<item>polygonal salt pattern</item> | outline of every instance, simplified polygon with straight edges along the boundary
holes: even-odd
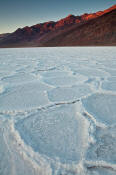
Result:
[[[79,85],[77,86],[67,87],[55,88],[49,91],[48,92],[48,97],[50,101],[55,102],[65,102],[69,101],[69,102],[77,100],[83,96],[87,95],[87,94],[91,93],[91,90],[89,86],[86,85],[82,86],[84,85]]]
[[[54,48],[32,48],[0,49],[0,141],[0,175],[39,175],[115,175],[116,173],[116,55],[116,51],[115,47],[64,47]]]
[[[94,135],[96,142],[90,145],[90,146],[87,153],[87,158],[88,160],[99,161],[105,161],[111,163],[116,164],[116,125],[115,127],[107,128],[104,129],[99,127],[96,128],[96,133],[94,133]]]
[[[84,107],[96,120],[105,124],[110,125],[116,124],[116,96],[115,94],[101,93],[97,93],[95,94],[94,94],[86,98],[85,98],[82,100]]]
[[[34,150],[35,151],[45,155],[53,159],[59,158],[61,162],[65,163],[78,162],[83,158],[86,147],[88,140],[88,127],[89,125],[86,119],[83,118],[83,117],[76,114],[76,105],[65,105],[57,107],[56,107],[43,111],[39,111],[34,115],[32,115],[27,118],[16,123],[16,128],[19,132],[21,136],[24,140],[26,144],[30,145]]]
[[[53,85],[55,87],[70,87],[74,85],[76,85],[87,80],[87,78],[83,76],[78,74],[77,76],[69,76],[59,77],[55,78],[57,77],[43,78],[43,81],[49,85]]]
[[[52,88],[44,84],[39,81],[35,81],[35,82],[28,83],[13,87],[7,92],[3,94],[0,95],[0,111],[17,111],[27,110],[31,109],[36,108],[50,104],[47,96],[47,90]]]

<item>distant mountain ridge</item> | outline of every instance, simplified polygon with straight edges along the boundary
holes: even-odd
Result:
[[[56,22],[52,21],[47,22],[34,25],[30,27],[26,26],[27,27],[17,29],[15,32],[8,34],[1,34],[0,37],[0,47],[32,47],[53,46],[79,46],[104,45],[116,45],[116,4],[108,9],[94,13],[88,14],[86,13],[80,16],[75,16],[71,14],[64,18]]]

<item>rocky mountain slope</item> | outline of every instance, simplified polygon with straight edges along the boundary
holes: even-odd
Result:
[[[91,45],[95,46],[100,45],[116,45],[116,5],[115,5],[110,8],[106,10],[97,12],[95,13],[88,14],[86,13],[80,16],[68,15],[67,17],[60,20],[56,22],[52,21],[47,22],[34,25],[30,27],[26,26],[27,27],[17,29],[16,31],[10,34],[6,34],[0,35],[0,47],[31,47],[52,46],[87,46]]]

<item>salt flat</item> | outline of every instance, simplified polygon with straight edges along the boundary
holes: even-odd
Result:
[[[0,175],[84,175],[116,175],[116,47],[66,47],[62,48],[58,48],[34,48],[0,49]]]

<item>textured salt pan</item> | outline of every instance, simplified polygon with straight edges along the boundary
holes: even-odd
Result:
[[[17,84],[21,84],[26,82],[30,82],[34,80],[36,80],[36,79],[32,74],[31,76],[28,72],[28,74],[24,73],[17,73],[11,76],[8,76],[2,79],[4,83],[9,83],[11,85],[12,84],[16,85]]]
[[[43,106],[48,104],[49,103],[48,98],[46,92],[46,90],[51,89],[46,85],[38,81],[35,82],[27,83],[26,84],[13,87],[7,92],[5,94],[1,95],[0,100],[0,110],[4,111],[8,110],[7,111],[19,110],[20,111],[24,110],[31,109]]]
[[[83,117],[76,114],[76,105],[63,105],[65,106],[57,107],[45,111],[41,111],[32,116],[32,115],[25,119],[20,121],[16,124],[16,127],[21,135],[21,136],[27,144],[32,146],[35,151],[53,158],[53,159],[58,158],[63,162],[66,163],[75,161],[78,162],[82,159],[88,140],[88,125],[87,121],[83,119]]]
[[[52,90],[48,91],[48,97],[50,101],[57,102],[65,102],[70,101],[68,102],[78,100],[79,98],[86,95],[90,93],[91,91],[89,87],[90,86],[84,85],[85,86],[81,85],[78,85],[80,86],[65,87],[59,88],[55,88]]]
[[[86,78],[80,75],[76,76],[69,76],[65,77],[67,76],[63,77],[56,77],[58,78],[54,77],[51,77],[46,79],[46,78],[42,80],[46,83],[52,85],[56,87],[60,87],[64,86],[64,87],[68,86],[68,87],[78,84],[79,82],[87,80]]]
[[[86,175],[116,175],[116,55],[116,51],[115,47],[73,47],[64,48],[31,48],[9,49],[0,49],[0,175]]]
[[[108,162],[110,162],[114,164],[116,163],[116,127],[112,127],[114,128],[108,128],[102,129],[104,128],[97,128],[96,130],[96,134],[95,132],[94,136],[96,140],[96,143],[92,144],[91,145],[88,150],[87,157],[87,159],[97,161],[103,161],[101,160]]]
[[[90,96],[89,97],[82,100],[84,106],[86,110],[96,118],[96,120],[97,120],[104,123],[108,125],[111,125],[116,123],[116,95],[114,94],[109,94],[97,93],[95,94],[94,94]]]

